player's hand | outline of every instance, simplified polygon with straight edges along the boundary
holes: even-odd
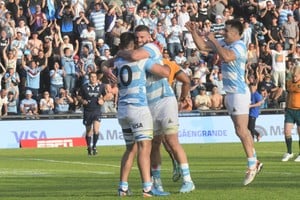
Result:
[[[104,100],[102,94],[98,99],[98,103],[99,105],[103,105],[104,104]]]
[[[117,83],[117,78],[113,73],[111,69],[108,69],[105,73],[106,76],[111,82],[116,83]]]
[[[88,101],[87,100],[83,100],[82,103],[84,106],[88,104]]]
[[[185,26],[188,30],[190,32],[196,31],[196,24],[193,22],[190,21],[186,23]]]

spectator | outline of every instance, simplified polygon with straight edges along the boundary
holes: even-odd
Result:
[[[215,23],[212,24],[210,31],[214,33],[215,34],[215,38],[219,40],[223,39],[225,37],[223,37],[225,26],[224,22],[222,21],[222,17],[221,15],[217,15],[215,19]]]
[[[15,28],[16,33],[21,33],[21,38],[24,43],[27,44],[31,33],[29,26],[27,25],[23,19],[19,19],[21,20],[18,23],[18,27]]]
[[[11,67],[9,68],[8,68],[4,76],[4,78],[5,88],[9,91],[13,91],[15,92],[15,96],[18,97],[19,95],[19,87],[18,87],[20,83],[20,79],[19,75],[15,70],[15,69]]]
[[[66,89],[67,90],[72,92],[75,86],[76,82],[76,70],[74,61],[73,57],[77,54],[78,48],[78,42],[76,39],[76,46],[74,52],[68,47],[64,48],[62,53],[61,56],[61,64],[63,67],[63,69],[65,72],[64,84]]]
[[[45,68],[41,71],[40,75],[40,79],[43,81],[40,81],[40,86],[39,93],[42,93],[44,91],[49,91],[50,89],[50,78],[49,73],[50,71],[48,65],[48,58],[45,54],[43,50],[39,50],[37,56],[34,60],[36,61],[38,66],[44,66],[45,64]]]
[[[3,63],[0,63],[1,70],[0,71],[1,71],[0,74],[0,91],[2,88],[2,80],[5,75],[6,71],[5,67],[1,64]]]
[[[203,85],[198,89],[200,89],[200,93],[195,97],[194,104],[195,108],[199,110],[209,110],[211,106],[211,101],[210,97],[206,94],[206,89],[204,85]]]
[[[278,98],[282,95],[283,91],[283,89],[282,88],[277,86],[273,83],[271,79],[271,75],[267,74],[264,77],[263,81],[259,83],[258,87],[261,92],[262,87],[263,88],[267,90],[266,91],[268,94],[268,107],[278,108],[279,106]]]
[[[71,3],[72,7],[73,5],[74,15],[74,19],[80,16],[80,12],[84,11],[87,7],[87,3],[86,0],[72,0]]]
[[[282,28],[278,26],[278,22],[277,24],[278,19],[275,17],[273,17],[271,22],[269,26],[268,33],[268,37],[270,41],[271,39],[272,43],[271,44],[281,43],[285,40],[284,39],[282,32]],[[269,46],[273,49],[274,49],[274,44],[273,46]]]
[[[287,22],[289,13],[291,15],[293,15],[293,11],[291,9],[291,4],[290,6],[289,2],[283,1],[280,6],[278,10],[279,14],[279,19],[278,23],[280,27],[281,26],[286,22]]]
[[[260,54],[260,53],[259,45],[256,38],[256,44],[252,43],[249,44],[247,52],[247,68],[252,68],[255,72],[257,65]]]
[[[15,36],[16,30],[16,23],[14,19],[13,19],[10,11],[9,11],[5,12],[5,13],[3,21],[4,20],[2,27],[3,25],[3,30],[7,31],[7,36],[8,34],[9,38],[13,38]]]
[[[50,23],[50,25],[47,20],[43,20],[42,24],[36,31],[38,34],[38,39],[42,41],[44,41],[45,38],[51,36],[53,31],[53,36],[54,34],[54,32],[58,32],[58,30],[60,34],[60,29],[58,25],[57,25],[55,20],[54,23]]]
[[[114,56],[117,52],[119,50],[120,38],[121,34],[125,32],[126,32],[126,30],[124,26],[123,25],[123,20],[121,19],[117,19],[116,22],[115,26],[112,28],[111,32],[111,36],[113,36],[113,40],[111,50],[111,55]]]
[[[223,88],[223,80],[222,76],[223,77],[221,72],[216,72],[212,72],[210,76],[210,80],[212,84],[217,86],[219,93],[224,97],[225,97],[225,93],[226,94]],[[213,77],[218,77],[216,78]],[[215,67],[217,67],[216,65]],[[214,75],[212,74],[214,73]]]
[[[279,14],[276,8],[276,5],[273,4],[272,1],[266,1],[266,8],[262,10],[261,14],[260,15],[260,16],[262,20],[262,22],[267,29],[270,30],[270,27],[274,18],[278,18]]]
[[[210,1],[211,5],[211,14],[210,19],[214,22],[216,22],[216,16],[221,15],[222,15],[223,11],[228,4],[228,1],[226,0],[212,0]]]
[[[200,54],[196,48],[195,48],[193,49],[192,49],[191,53],[188,57],[187,55],[187,60],[190,64],[190,68],[192,71],[193,74],[196,68],[197,69],[199,66],[200,62],[200,58],[199,54]]]
[[[298,64],[300,63],[300,44],[298,44],[300,43],[296,44],[296,49],[293,53],[292,58],[295,63]]]
[[[260,108],[264,101],[262,95],[258,93],[257,88],[257,84],[253,83],[252,83],[248,86],[250,86],[251,98],[251,102],[250,106],[249,115],[248,128],[251,133],[252,137],[258,141],[260,141],[261,137],[262,137],[258,131],[257,132],[255,128],[256,124],[256,120],[258,117],[260,112]]]
[[[1,89],[0,94],[0,116],[6,116],[7,114],[7,105],[8,101],[7,96],[7,90],[5,89]]]
[[[272,57],[270,53],[267,49],[267,43],[263,43],[261,46],[260,53],[259,62],[260,60],[262,64],[265,64],[265,66],[269,66],[269,68],[267,72],[270,73],[271,71],[272,61]]]
[[[2,0],[0,3],[0,17],[4,17],[2,16],[8,11],[6,7],[5,2]]]
[[[101,107],[101,112],[104,113],[117,113],[117,109],[118,93],[119,91],[117,87],[116,83],[112,83],[110,84],[106,84],[105,89],[105,93],[106,93],[104,97],[103,96],[104,102],[104,103]]]
[[[167,32],[168,49],[170,54],[171,59],[174,59],[175,57],[179,52],[179,51],[183,51],[181,44],[180,38],[182,38],[182,30],[181,26],[178,25],[177,20],[174,16],[171,21],[172,23],[172,24],[169,28]]]
[[[166,5],[168,6],[165,6],[165,12],[161,14],[161,20],[162,22],[165,27],[166,28],[167,28],[171,27],[172,23],[171,21],[174,16],[174,15],[171,11],[171,10],[170,6]]]
[[[184,44],[185,54],[187,58],[191,55],[193,50],[196,49],[196,46],[192,37],[191,33],[187,32],[188,33],[184,34],[183,42]]]
[[[92,52],[93,52],[94,43],[96,39],[96,34],[94,29],[95,29],[94,25],[90,23],[87,27],[87,29],[83,29],[80,35],[81,41],[81,49],[80,53],[82,53],[82,51],[83,47],[87,45],[91,53]]]
[[[26,12],[24,12],[24,8],[20,5],[18,7],[18,12],[17,10],[15,21],[20,21],[21,19],[25,21],[25,24],[28,24],[28,20],[26,14]]]
[[[84,9],[79,12],[79,16],[74,20],[74,28],[75,38],[78,39],[79,39],[79,36],[81,36],[83,30],[87,29],[89,24],[90,24],[89,20],[88,19],[85,15]]]
[[[244,31],[242,35],[242,39],[246,45],[248,47],[251,42],[252,44],[252,28],[250,26],[249,22],[243,20],[245,19],[241,18],[240,17],[240,21],[243,23],[244,29]]]
[[[110,49],[105,49],[104,51],[104,55],[99,58],[102,60],[108,60],[114,57],[111,55]]]
[[[269,41],[267,47],[267,52],[268,50],[272,57],[272,80],[273,80],[276,87],[281,87],[284,91],[285,89],[285,80],[286,60],[288,54],[293,53],[293,50],[283,50],[283,47],[281,43],[276,43],[275,46],[275,50],[271,50],[269,47],[269,45],[271,41]],[[293,45],[293,49],[294,47],[296,45]]]
[[[260,45],[267,41],[265,41],[265,36],[266,35],[268,31],[267,30],[264,26],[263,23],[257,20],[257,15],[254,14],[250,16],[250,26],[252,29],[252,37],[251,41],[255,41],[256,37]]]
[[[65,114],[70,113],[70,104],[73,103],[74,103],[74,101],[70,93],[64,88],[60,88],[59,90],[59,94],[55,99],[55,112],[58,114]]]
[[[55,20],[56,16],[56,10],[58,10],[58,5],[57,5],[55,0],[47,0],[46,3],[45,10],[44,8],[46,16],[49,21],[51,21]]]
[[[200,35],[204,35],[202,36],[209,34],[207,33],[211,32],[211,30],[212,22],[208,19],[204,21],[204,25],[202,29],[202,34]]]
[[[26,89],[30,91],[33,96],[30,96],[34,98],[34,99],[38,99],[39,95],[40,81],[40,74],[47,66],[47,58],[44,65],[38,66],[36,61],[32,60],[29,64],[29,66],[28,67],[23,59],[22,66],[23,68],[26,72]]]
[[[174,61],[179,65],[183,67],[184,67],[186,63],[184,63],[188,60],[187,59],[184,54],[184,51],[182,50],[180,50],[176,56],[175,55]],[[189,66],[189,63],[188,64]]]
[[[150,16],[148,18],[149,23],[150,33],[154,33],[152,32],[157,29],[158,18],[159,14],[160,14],[158,10],[154,9],[153,9],[148,12],[150,12]]]
[[[10,49],[15,49],[16,52],[15,56],[16,55],[17,60],[16,65],[20,66],[19,65],[21,64],[24,50],[25,50],[25,45],[28,43],[26,42],[22,39],[23,35],[22,37],[22,32],[17,32],[17,34],[15,38],[16,39],[13,39],[10,45]],[[20,73],[19,68],[17,68],[18,73]]]
[[[8,92],[7,111],[7,115],[17,115],[18,113],[18,111],[17,106],[18,102],[16,97],[12,91],[10,91]]]
[[[179,100],[178,108],[179,112],[187,112],[192,111],[193,107],[193,102],[190,96],[188,95],[187,97],[180,101]]]
[[[54,69],[50,70],[50,93],[52,98],[53,98],[57,97],[59,93],[59,89],[63,87],[64,83],[65,70],[64,72],[63,68],[62,70],[58,61],[57,60],[54,64]]]
[[[210,72],[207,66],[207,64],[204,60],[200,60],[200,63],[199,68],[195,69],[195,74],[197,74],[198,72],[200,79],[200,83],[204,85],[206,85],[207,75],[211,73]]]
[[[5,47],[9,45],[9,37],[8,39],[7,34],[5,30],[1,30],[0,35],[0,52],[3,52],[3,53],[0,54],[0,60],[3,64],[4,66],[5,64],[6,63],[2,61],[4,61],[3,56],[3,54],[7,52],[4,52],[4,49]]]
[[[295,22],[292,14],[288,14],[287,17],[288,18],[287,21],[282,24],[282,28],[284,40],[284,50],[290,50],[292,45],[297,43],[298,40],[299,42],[299,29],[298,22]]]
[[[153,40],[158,42],[160,46],[164,49],[167,49],[167,45],[166,34],[167,29],[166,28],[160,20],[157,24],[157,29],[153,31],[152,36]]]
[[[21,100],[20,107],[20,111],[22,115],[30,116],[39,114],[38,113],[38,108],[37,101],[34,99],[32,97],[33,94],[31,90],[26,90],[25,94],[25,98]]]
[[[215,110],[219,110],[223,108],[223,97],[219,92],[218,87],[215,85],[213,85],[212,90],[212,92],[210,96],[211,104],[210,109]]]
[[[28,13],[30,15],[37,13],[36,12],[36,7],[37,5],[41,5],[41,8],[44,9],[46,1],[44,0],[40,0],[32,1],[34,0],[30,0],[27,2],[28,10],[29,8]]]
[[[110,49],[111,48],[107,45],[109,44],[104,43],[104,40],[102,39],[98,39],[96,45],[96,47],[98,51],[100,54],[100,56],[104,56],[104,53],[106,49]]]
[[[96,71],[95,66],[94,59],[95,61],[95,56],[93,52],[89,47],[88,45],[84,45],[82,49],[82,52],[80,56],[80,60],[83,64],[84,70],[86,71],[88,66],[92,66],[92,71]]]
[[[44,91],[43,93],[43,97],[40,100],[39,104],[40,114],[44,114],[49,115],[55,113],[53,112],[54,110],[54,101],[52,97],[50,97],[50,95],[48,91]]]
[[[30,23],[31,31],[35,32],[36,31],[41,27],[42,27],[43,21],[46,20],[47,20],[46,14],[42,12],[42,10],[41,5],[36,5],[36,9],[35,13],[30,14]]]
[[[81,96],[79,94],[79,90],[81,89],[77,89],[74,91],[73,98],[73,109],[74,113],[83,113],[83,106],[82,102],[83,100]]]
[[[37,48],[39,50],[43,50],[43,44],[42,40],[38,39],[38,34],[37,32],[33,32],[31,35],[31,39],[29,39],[27,46],[27,48],[31,51],[35,48]]]
[[[102,3],[96,3],[94,6],[94,11],[91,12],[90,17],[90,22],[92,22],[95,26],[96,38],[99,39],[104,39],[105,35],[105,17],[107,10],[108,12],[108,7],[104,1],[100,2]]]
[[[265,87],[261,87],[259,92],[261,95],[263,99],[263,101],[260,108],[263,109],[268,109],[269,95]]]
[[[75,37],[73,31],[73,25],[74,11],[72,6],[67,4],[66,6],[63,2],[62,0],[61,3],[62,6],[59,12],[58,19],[61,20],[61,33],[64,37],[65,35],[69,36],[70,40],[73,41],[75,40]]]
[[[233,10],[230,10],[229,7],[227,9],[226,7],[223,11],[222,21],[225,22],[228,20],[230,20],[234,19],[234,16],[231,14],[233,14]],[[232,7],[231,7],[232,9],[234,8]]]
[[[198,4],[198,20],[196,21],[201,21],[203,22],[209,18],[208,13],[210,9],[210,0],[202,0],[204,1],[200,1]]]

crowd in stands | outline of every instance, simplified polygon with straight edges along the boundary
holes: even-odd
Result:
[[[102,61],[112,58],[118,52],[121,32],[131,31],[138,25],[147,25],[150,29],[153,41],[162,49],[163,55],[181,67],[191,80],[191,86],[190,97],[179,107],[180,111],[203,110],[214,110],[223,109],[223,101],[225,93],[222,89],[222,72],[220,68],[221,61],[218,56],[212,52],[204,52],[197,50],[192,37],[185,27],[185,22],[192,21],[198,25],[199,34],[204,36],[212,31],[217,39],[222,39],[226,20],[233,19],[240,20],[244,26],[243,40],[248,48],[247,54],[246,79],[248,83],[257,85],[257,89],[265,99],[262,108],[277,108],[281,102],[285,102],[285,81],[291,77],[291,68],[300,65],[300,55],[299,32],[300,10],[299,0],[292,1],[284,0],[165,0],[17,0],[0,1],[0,74],[1,88],[0,103],[1,115],[25,115],[82,112],[79,90],[81,85],[88,82],[88,74],[92,71],[98,71],[100,81],[103,76],[100,68]],[[107,85],[106,105],[102,107],[104,112],[116,112],[116,107],[118,90],[117,85],[103,80]],[[177,97],[181,96],[181,82],[175,81],[171,84]]]

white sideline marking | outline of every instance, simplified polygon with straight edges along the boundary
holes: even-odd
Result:
[[[120,167],[117,165],[106,164],[100,163],[88,163],[84,162],[70,161],[64,161],[48,159],[44,159],[30,158],[26,159],[20,158],[16,158],[13,160],[22,160],[26,161],[24,160],[39,161],[45,162],[58,163],[67,164],[84,165],[89,165],[100,166],[104,166],[118,168]]]

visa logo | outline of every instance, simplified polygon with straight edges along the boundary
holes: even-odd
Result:
[[[21,142],[20,141],[20,140],[25,139],[46,139],[47,137],[46,132],[44,130],[40,131],[33,130],[29,131],[30,130],[27,130],[23,131],[19,131],[21,132],[13,131],[12,132],[15,138],[17,143]]]

